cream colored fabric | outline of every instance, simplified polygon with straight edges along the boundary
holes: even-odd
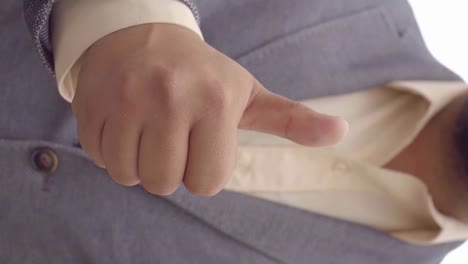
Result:
[[[344,117],[350,122],[350,132],[347,138],[335,147],[321,148],[305,148],[278,137],[255,132],[241,131],[239,137],[239,156],[233,180],[228,184],[227,189],[242,192],[276,202],[349,221],[370,226],[412,243],[423,244],[439,243],[468,238],[468,223],[462,223],[437,211],[425,186],[420,180],[410,175],[381,168],[413,140],[429,120],[455,97],[468,90],[466,84],[443,82],[395,82],[382,87],[350,94],[309,100],[302,102],[315,110]]]
[[[59,91],[63,98],[70,102],[72,101],[81,64],[80,59],[87,49],[99,39],[111,33],[121,29],[141,24],[152,23],[168,23],[180,25],[189,28],[202,37],[201,32],[191,11],[186,5],[177,0],[78,0],[58,0],[52,14],[52,41],[55,58],[55,70]]]

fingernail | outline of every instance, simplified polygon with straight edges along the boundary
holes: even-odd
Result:
[[[350,126],[349,122],[345,119],[341,117],[337,117],[341,120],[339,121],[342,122],[343,130],[345,135],[347,134],[350,128]]]
[[[331,118],[325,118],[322,123],[320,127],[321,133],[328,136],[322,137],[323,141],[319,145],[325,146],[332,145],[336,144],[343,140],[347,134],[349,130],[349,122],[345,119],[339,116],[331,116]]]

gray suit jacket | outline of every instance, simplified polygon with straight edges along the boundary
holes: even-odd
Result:
[[[75,120],[67,103],[59,97],[53,80],[40,65],[20,14],[24,10],[35,43],[43,62],[50,67],[52,56],[47,24],[54,0],[25,0],[23,7],[18,0],[1,0],[0,5],[0,91],[0,263],[324,263],[337,264],[396,263],[434,264],[460,243],[451,243],[425,247],[409,245],[370,228],[227,191],[209,199],[194,197],[182,188],[170,197],[152,196],[139,187],[126,188],[113,183],[104,171],[94,166],[79,147]],[[404,0],[377,1],[373,0],[199,0],[194,2],[198,8],[201,27],[208,42],[241,63],[271,90],[296,100],[361,90],[393,80],[412,79],[437,80],[458,80],[456,76],[434,60],[425,47],[408,3]],[[37,159],[37,153],[53,153],[57,167],[55,171],[47,167],[48,160]]]

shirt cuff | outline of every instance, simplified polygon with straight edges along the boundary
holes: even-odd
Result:
[[[81,66],[81,59],[83,55],[90,46],[101,38],[111,33],[127,27],[149,23],[165,23],[176,24],[191,29],[202,38],[202,33],[190,8],[178,0],[140,0],[136,1],[122,0],[58,0],[52,14],[52,41],[55,60],[55,70],[58,88],[61,96],[71,103],[75,92],[78,76]]]

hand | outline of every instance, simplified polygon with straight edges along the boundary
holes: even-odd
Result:
[[[343,119],[317,113],[298,103],[269,92],[246,70],[237,63],[208,45],[193,32],[180,26],[164,24],[147,24],[126,29],[113,33],[101,39],[90,48],[84,58],[72,107],[78,122],[78,134],[83,148],[98,166],[105,167],[114,181],[122,185],[129,186],[141,183],[146,190],[154,194],[165,195],[173,193],[183,181],[188,190],[197,195],[210,196],[219,192],[228,181],[235,165],[238,128],[263,132],[281,136],[303,145],[318,146],[333,144],[339,141],[347,132],[347,124]]]

